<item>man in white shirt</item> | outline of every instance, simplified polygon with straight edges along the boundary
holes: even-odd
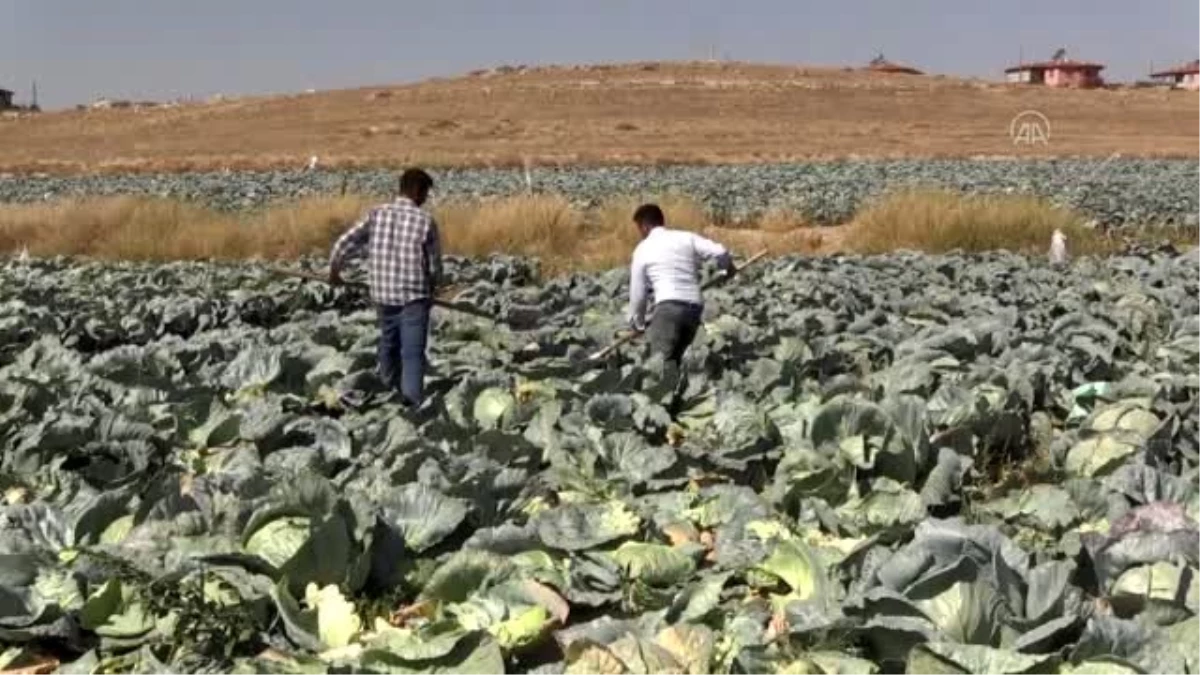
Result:
[[[715,259],[729,277],[736,271],[730,252],[720,244],[691,232],[665,227],[663,211],[655,204],[644,204],[636,209],[632,218],[643,238],[633,253],[631,268],[629,322],[634,332],[645,332],[653,350],[663,355],[665,361],[678,368],[683,355],[694,339],[702,320],[703,301],[699,277],[700,265],[704,259]],[[654,293],[653,315],[648,326],[644,324],[648,290]]]

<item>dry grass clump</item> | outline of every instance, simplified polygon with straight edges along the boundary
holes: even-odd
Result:
[[[777,207],[767,210],[754,224],[758,230],[771,233],[785,233],[813,227],[804,216],[792,210]]]
[[[585,235],[584,215],[562,196],[524,195],[483,201],[459,201],[433,206],[432,211],[439,224],[445,251],[468,256],[481,256],[496,252],[516,253],[547,258],[569,257],[576,251]]]
[[[637,231],[631,219],[636,208],[645,203],[654,203],[662,208],[668,225],[681,228],[695,230],[714,224],[706,210],[691,197],[672,192],[656,194],[616,196],[597,206],[590,214],[589,221],[594,234],[615,233],[628,243],[635,243],[637,239]]]
[[[34,255],[76,254],[89,257],[143,259],[204,257],[209,249],[226,251],[235,256],[244,250],[244,241],[221,234],[216,240],[212,235],[220,228],[213,214],[205,209],[175,201],[122,197],[67,200],[47,204],[7,205],[0,212],[0,249],[8,251],[26,249]],[[181,223],[189,223],[186,235],[180,230]]]
[[[942,191],[917,191],[894,194],[866,208],[849,225],[809,228],[794,214],[770,211],[757,221],[729,226],[713,222],[696,202],[682,195],[618,196],[591,209],[580,209],[559,195],[526,195],[475,201],[452,201],[431,205],[441,227],[445,253],[477,257],[497,253],[540,257],[547,273],[600,270],[626,265],[639,238],[630,217],[639,203],[653,200],[664,208],[669,225],[692,230],[728,245],[740,257],[765,249],[771,254],[883,253],[903,248],[929,252],[1007,250],[1044,255],[1055,228],[1067,234],[1071,255],[1109,253],[1122,244],[1084,226],[1082,216],[1025,196],[968,196]],[[338,197],[315,197],[236,215],[178,201],[154,198],[104,197],[25,205],[0,205],[0,253],[26,250],[34,256],[73,255],[96,258],[152,261],[183,259],[291,259],[304,254],[326,255],[337,237],[379,200],[354,195]],[[1194,243],[1194,230],[1173,237]]]
[[[919,189],[892,194],[867,207],[856,216],[845,234],[855,250],[870,254],[906,249],[935,253],[955,251],[975,252],[1004,249],[1024,253],[1039,253],[1048,250],[1052,234],[1057,229],[1066,234],[1072,254],[1101,252],[1106,244],[1097,232],[1085,226],[1085,218],[1076,212],[1056,207],[1043,199],[1021,195],[967,195],[941,190]]]
[[[251,213],[231,214],[174,200],[136,197],[102,197],[17,205],[0,205],[0,252],[26,251],[35,256],[74,255],[104,259],[138,260],[284,258],[327,253],[337,237],[380,200],[361,196],[311,198],[275,205]],[[632,207],[616,222],[617,207],[605,206],[586,214],[560,195],[532,195],[473,201],[453,201],[431,206],[440,225],[444,252],[474,257],[495,253],[539,256],[552,266],[593,269],[625,260],[636,242],[636,233],[629,219]],[[690,227],[703,228],[709,224],[706,220],[689,222]]]
[[[0,208],[0,251],[26,250],[36,256],[75,255],[105,259],[145,260],[201,259],[237,259],[257,256],[286,258],[327,248],[338,235],[363,209],[368,202],[358,197],[320,197],[282,205],[240,217],[176,200],[134,197],[100,197],[31,205],[5,205]]]
[[[230,230],[250,230],[252,254],[267,257],[292,258],[322,250],[327,251],[334,241],[354,222],[379,200],[357,195],[338,197],[316,197],[277,205],[241,219],[226,214],[221,226]]]
[[[771,255],[804,254],[810,255],[836,251],[842,238],[841,228],[798,228],[791,231],[771,232],[758,229],[733,229],[721,227],[701,229],[700,234],[725,244],[739,256],[748,256],[764,249]]]

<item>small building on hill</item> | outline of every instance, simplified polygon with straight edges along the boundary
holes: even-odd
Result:
[[[1176,67],[1151,73],[1150,77],[1160,81],[1165,80],[1174,88],[1193,90],[1200,90],[1200,58]]]
[[[13,99],[14,93],[11,91],[6,89],[0,88],[0,110],[7,110],[13,108]]]
[[[1021,63],[1005,69],[1007,82],[1015,83],[1036,84],[1054,87],[1090,88],[1103,86],[1104,82],[1100,74],[1105,66],[1099,63],[1073,60],[1065,58],[1065,50],[1059,49],[1050,60]]]
[[[925,73],[915,68],[886,60],[882,54],[880,54],[871,60],[865,69],[874,72],[921,75]]]

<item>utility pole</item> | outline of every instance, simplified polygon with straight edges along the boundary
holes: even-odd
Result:
[[[36,80],[33,80],[31,84],[31,110],[39,110],[38,101],[38,93]]]

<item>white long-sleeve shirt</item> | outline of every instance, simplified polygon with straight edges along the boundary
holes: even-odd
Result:
[[[652,288],[656,304],[670,300],[703,304],[699,278],[700,264],[704,258],[728,258],[729,252],[723,245],[688,231],[659,226],[654,228],[634,250],[631,266],[629,323],[640,330],[644,325],[648,290]]]

